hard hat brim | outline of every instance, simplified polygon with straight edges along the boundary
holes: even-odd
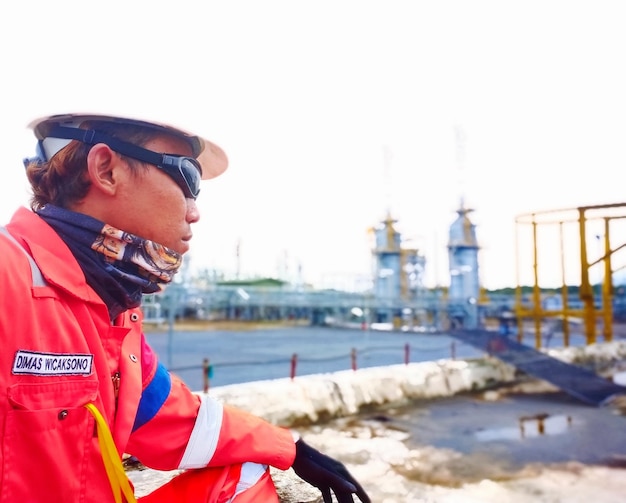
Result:
[[[28,125],[40,142],[51,138],[46,134],[51,125],[58,125],[78,128],[86,121],[101,121],[138,126],[181,138],[189,144],[202,169],[202,180],[215,178],[224,172],[228,166],[228,159],[224,151],[216,144],[200,136],[170,125],[162,123],[131,118],[87,113],[65,114],[47,116],[33,120]],[[60,150],[69,144],[71,140],[56,139],[43,145],[48,160]]]

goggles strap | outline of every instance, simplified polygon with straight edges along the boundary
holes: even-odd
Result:
[[[88,402],[85,406],[93,416],[96,422],[98,437],[101,453],[105,468],[113,493],[115,503],[122,503],[121,495],[124,495],[127,503],[137,503],[133,491],[125,472],[110,431],[105,420],[94,404]]]
[[[94,145],[98,143],[103,143],[107,145],[116,152],[150,164],[159,165],[163,163],[163,155],[99,132],[94,130],[88,130],[77,128],[58,126],[52,126],[46,133],[46,137],[71,140],[76,140],[89,145]]]

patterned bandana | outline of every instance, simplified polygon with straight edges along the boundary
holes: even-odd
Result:
[[[143,239],[105,224],[91,246],[92,249],[104,255],[109,263],[114,264],[118,262],[136,264],[138,273],[146,276],[151,281],[157,283],[169,283],[181,265],[182,257],[177,253],[163,246],[149,240]]]
[[[81,266],[88,284],[93,288],[108,306],[112,320],[125,310],[140,305],[143,293],[154,293],[161,290],[161,286],[170,282],[182,263],[182,256],[166,247],[115,228],[89,216],[52,205],[47,205],[36,212],[55,230],[68,246]]]

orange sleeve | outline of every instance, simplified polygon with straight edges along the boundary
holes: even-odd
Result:
[[[156,414],[132,433],[126,451],[135,456],[147,466],[161,470],[196,468],[207,466],[224,466],[246,462],[252,462],[270,465],[280,469],[289,469],[295,457],[295,442],[289,430],[273,425],[265,420],[241,410],[224,405],[209,396],[192,393],[176,376],[171,375],[171,386],[169,394]]]
[[[269,465],[284,470],[291,466],[295,458],[295,443],[291,432],[287,429],[275,426],[265,420],[241,410],[225,406],[221,431],[216,451],[210,463],[215,466],[248,461]]]
[[[163,404],[152,418],[133,432],[130,436],[126,449],[127,453],[137,457],[144,465],[161,470],[170,470],[177,469],[184,452],[193,429],[201,402],[200,398],[189,390],[185,384],[175,376],[171,375],[171,387],[168,395]]]

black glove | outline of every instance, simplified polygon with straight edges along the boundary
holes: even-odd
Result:
[[[343,464],[321,453],[305,443],[301,438],[296,443],[296,456],[292,467],[298,476],[310,484],[320,489],[325,503],[332,503],[331,496],[331,490],[336,496],[338,503],[355,503],[352,494],[356,493],[362,503],[371,503],[370,499],[360,485],[352,476]]]

